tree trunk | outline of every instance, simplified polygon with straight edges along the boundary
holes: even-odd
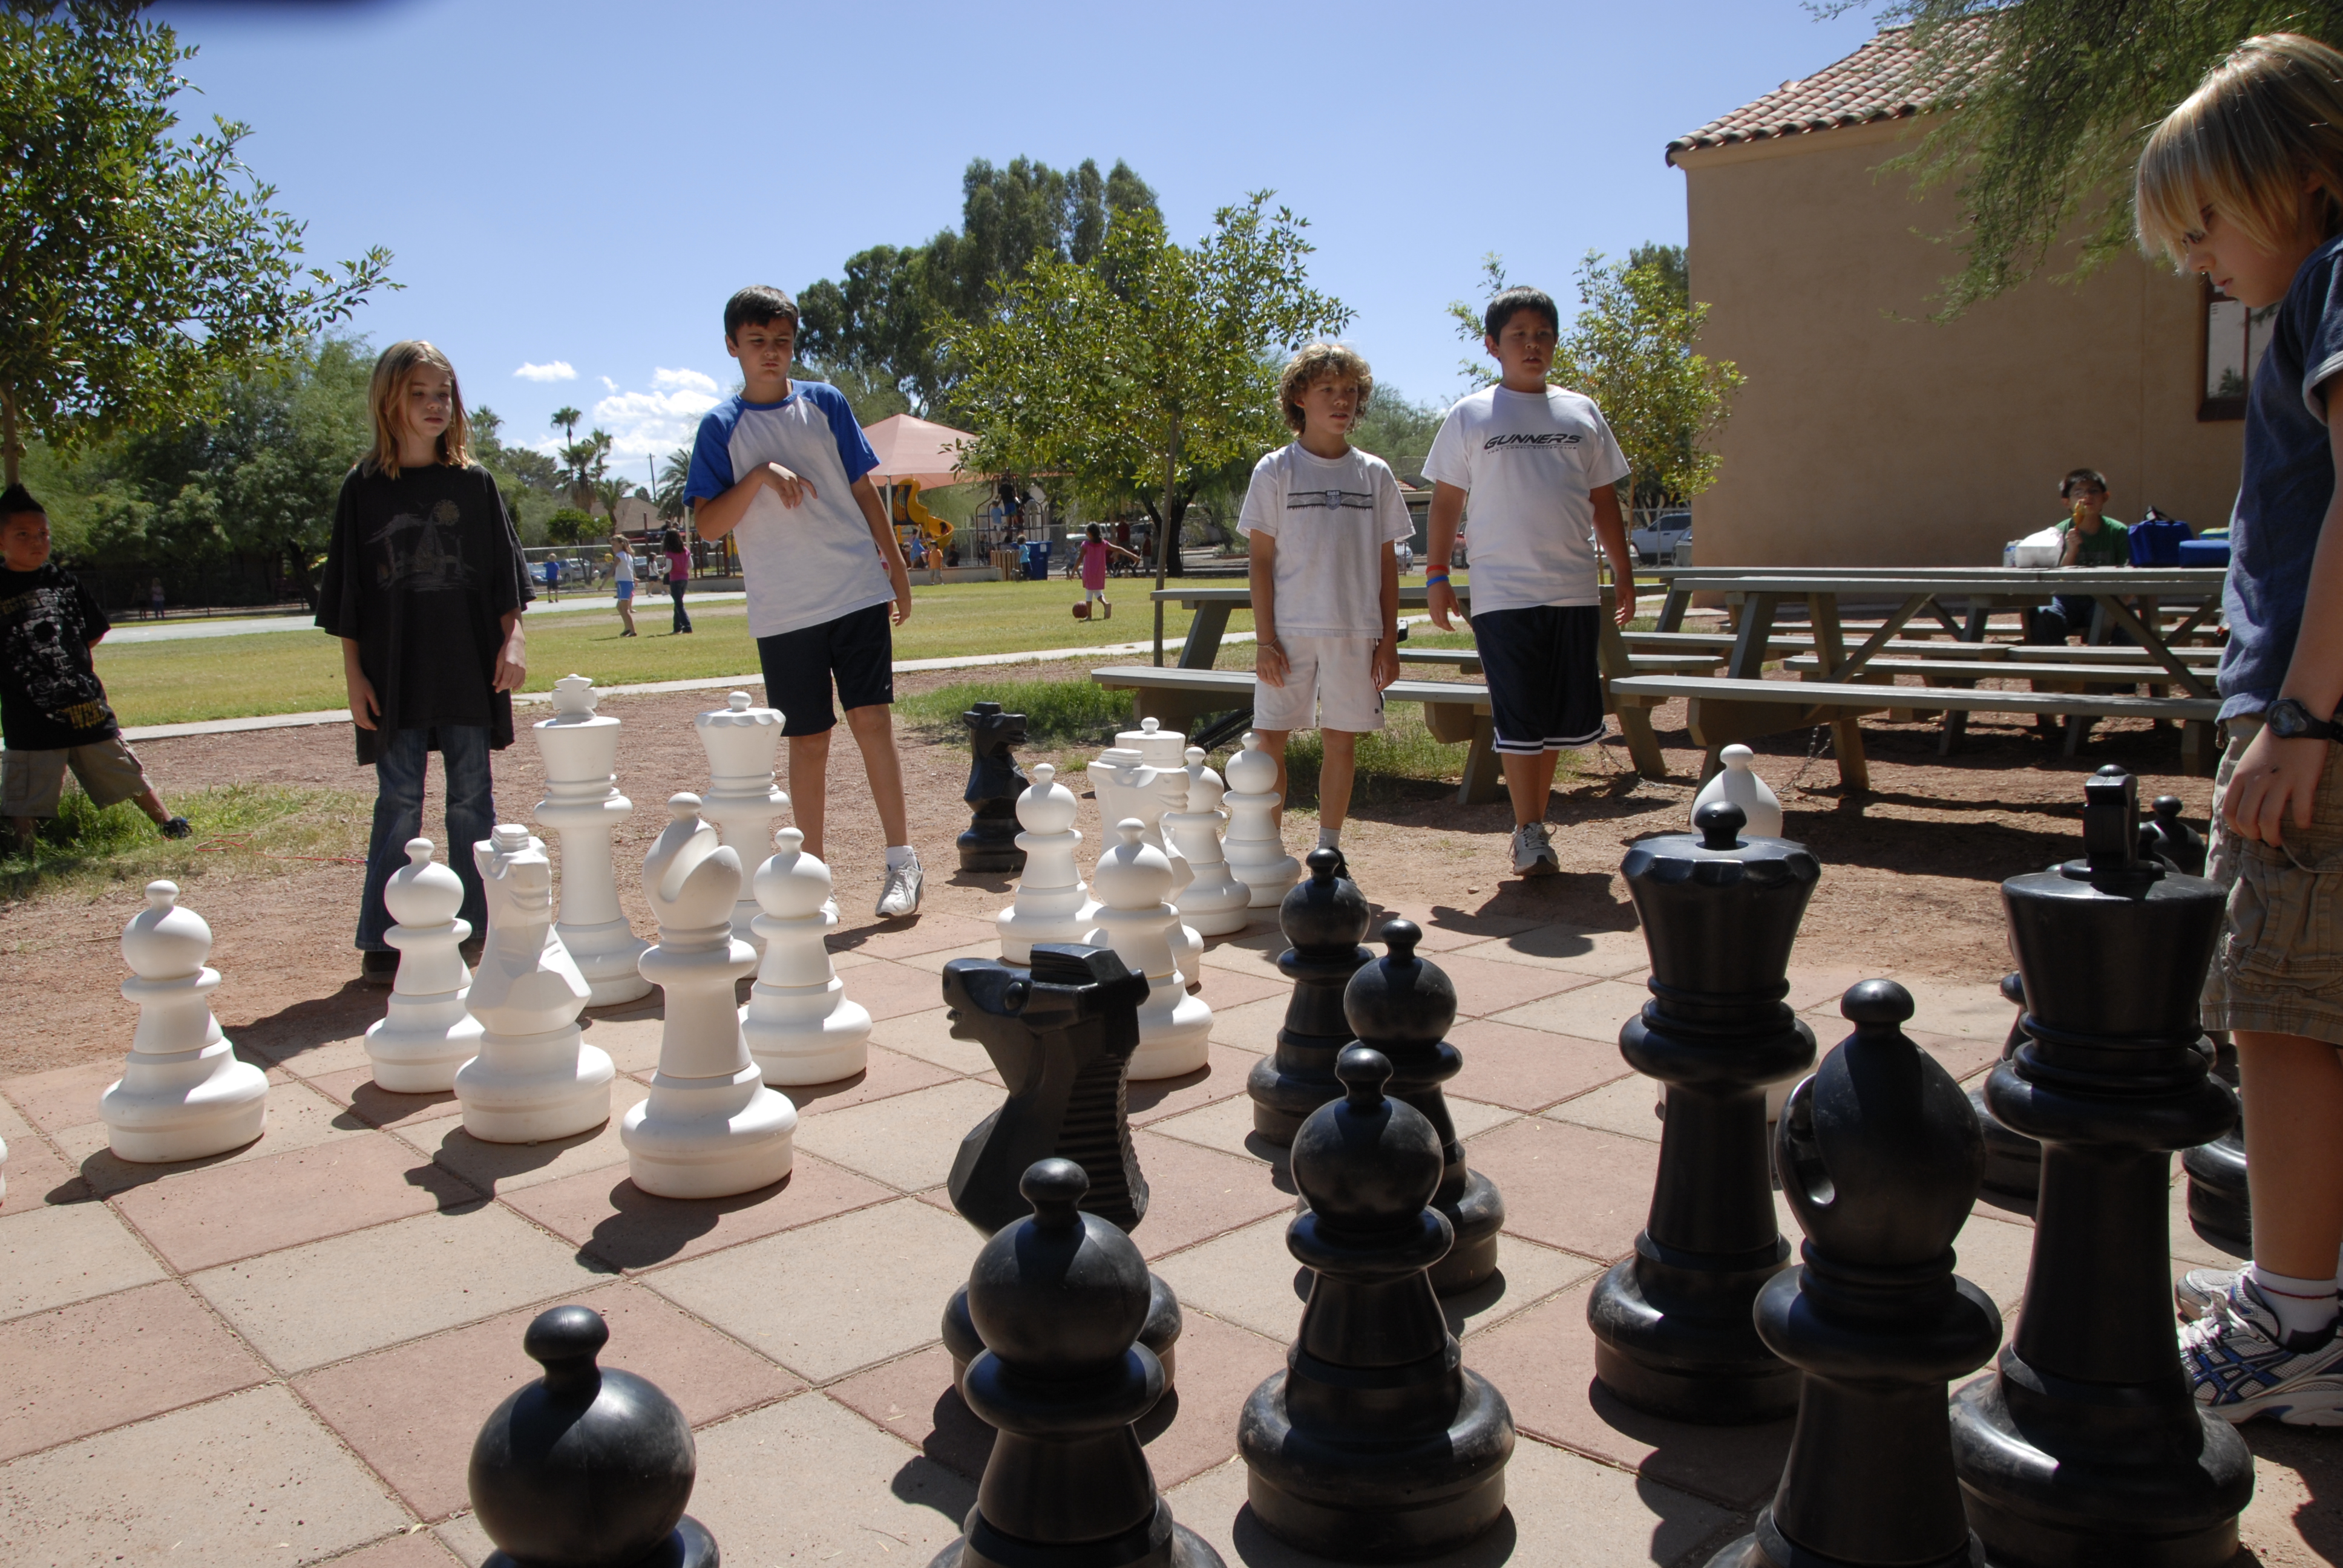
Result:
[[[1159,596],[1164,586],[1168,553],[1172,547],[1175,529],[1171,520],[1179,454],[1182,443],[1182,431],[1175,420],[1166,455],[1162,507],[1156,531],[1156,555],[1155,588]],[[1160,668],[1163,664],[1164,605],[1161,598],[1158,597],[1153,599],[1153,664]]]
[[[19,482],[24,447],[18,430],[17,407],[12,388],[0,387],[0,467],[5,469],[5,484],[14,486]]]

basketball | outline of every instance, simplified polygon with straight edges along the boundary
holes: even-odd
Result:
[[[1087,600],[1075,602],[1071,607],[1073,617],[1079,620],[1087,620],[1091,615],[1091,608]]]

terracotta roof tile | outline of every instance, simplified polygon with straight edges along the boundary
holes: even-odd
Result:
[[[1671,163],[1678,152],[1781,137],[1871,122],[1910,117],[1936,107],[1946,85],[1942,70],[1932,70],[1924,51],[1913,43],[1909,27],[1885,29],[1846,57],[1805,78],[1785,82],[1779,88],[1667,145]],[[1953,25],[1957,30],[1948,41],[1982,40],[1989,16],[1976,16]]]

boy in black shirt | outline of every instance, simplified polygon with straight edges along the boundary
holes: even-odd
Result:
[[[393,344],[377,363],[370,389],[377,438],[375,451],[350,471],[339,497],[318,599],[317,626],[341,639],[359,764],[376,768],[378,789],[356,940],[367,980],[387,986],[396,975],[397,954],[386,940],[391,920],[381,896],[390,875],[406,863],[405,844],[419,834],[428,752],[441,752],[447,782],[445,859],[465,886],[460,918],[470,923],[475,945],[486,935],[485,893],[472,851],[496,824],[489,752],[513,744],[512,693],[526,678],[521,609],[532,597],[517,537],[491,475],[468,458],[467,422],[451,366],[429,343]]]
[[[29,851],[40,819],[55,817],[65,773],[69,767],[94,804],[101,808],[132,799],[169,839],[185,839],[192,832],[186,819],[169,813],[122,739],[89,651],[110,629],[110,622],[85,587],[50,561],[50,528],[41,505],[19,484],[0,491],[0,733],[5,733],[5,750],[0,750],[0,815],[5,815],[19,849]]]

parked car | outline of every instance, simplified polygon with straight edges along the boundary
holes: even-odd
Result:
[[[1679,541],[1689,538],[1692,528],[1692,516],[1687,510],[1660,513],[1650,525],[1634,529],[1631,538],[1641,565],[1666,565],[1674,563]]]

